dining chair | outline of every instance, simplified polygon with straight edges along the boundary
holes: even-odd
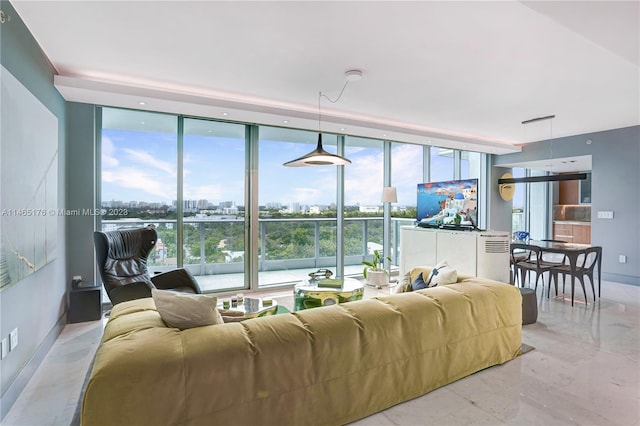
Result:
[[[512,277],[511,283],[515,285],[518,280],[518,273],[516,265],[518,262],[528,260],[530,256],[529,251],[524,249],[511,247],[510,253],[510,257],[511,279]],[[520,287],[523,287],[523,283],[520,279]]]
[[[560,266],[566,264],[568,259],[566,255],[562,255],[562,259],[559,261],[557,260],[559,256],[557,253],[544,253],[543,251],[542,258],[544,263],[553,266]],[[542,242],[561,243],[566,244],[567,241],[551,239],[541,239]]]
[[[587,301],[586,286],[585,288],[584,278],[588,277],[590,281],[594,297],[594,302],[596,299],[594,277],[594,272],[602,253],[602,247],[591,247],[585,250],[584,254],[579,255],[576,263],[575,278],[580,281],[585,297],[585,302]],[[558,276],[562,274],[563,280],[563,292],[564,292],[567,275],[571,276],[571,270],[569,265],[559,265],[551,268],[550,273],[554,282],[556,294],[558,294]],[[572,279],[572,296],[574,293],[575,281]],[[551,280],[549,280],[549,285],[548,298],[550,292]]]
[[[539,247],[531,245],[526,247],[525,252],[527,255],[526,259],[518,261],[514,259],[514,267],[516,276],[520,271],[520,286],[524,288],[525,278],[525,271],[529,275],[530,272],[534,272],[536,276],[534,291],[537,291],[538,280],[542,277],[543,289],[544,291],[544,278],[543,274],[550,271],[553,267],[552,265],[545,262],[542,257],[542,249]],[[515,251],[512,248],[512,253]]]

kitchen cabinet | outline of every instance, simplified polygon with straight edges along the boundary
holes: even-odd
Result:
[[[586,222],[582,223],[578,222],[563,222],[555,221],[553,227],[553,239],[558,240],[565,241],[569,243],[584,244],[591,244],[591,226],[590,222]]]

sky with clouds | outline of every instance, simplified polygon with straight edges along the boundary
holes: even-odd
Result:
[[[177,197],[178,160],[177,160],[177,135],[169,133],[103,129],[102,144],[102,200],[161,202],[171,204]],[[313,144],[260,139],[258,157],[259,205],[270,203],[312,205],[328,205],[336,202],[337,168],[333,166],[303,167],[283,167],[283,163],[308,153],[314,148]],[[196,200],[205,199],[216,205],[221,202],[231,201],[244,206],[245,154],[245,139],[191,135],[184,136],[183,161],[183,198]],[[345,205],[379,206],[383,184],[383,154],[382,141],[369,141],[359,144],[355,138],[354,145],[345,146],[345,156],[353,162],[345,168]],[[422,146],[407,144],[392,144],[392,185],[397,187],[399,206],[415,206],[417,184],[422,183],[423,153]],[[440,180],[453,179],[452,157],[433,156],[431,162],[432,171],[444,170],[439,173]],[[325,150],[335,153],[335,145],[325,143]]]

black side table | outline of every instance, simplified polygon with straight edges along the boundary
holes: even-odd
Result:
[[[69,294],[69,299],[68,322],[73,323],[98,320],[102,317],[101,292],[101,287],[97,286],[92,287],[84,287],[72,289]]]

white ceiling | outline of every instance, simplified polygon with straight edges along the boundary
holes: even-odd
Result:
[[[334,1],[232,2],[210,1],[11,1],[57,71],[56,86],[68,100],[198,115],[225,119],[318,130],[318,91],[335,98],[343,87],[345,70],[360,69],[364,75],[361,81],[349,84],[338,104],[322,100],[322,130],[327,131],[497,153],[517,151],[522,143],[640,124],[640,2],[593,1],[539,2],[494,1],[450,2]],[[553,114],[557,118],[523,126],[524,120]]]

